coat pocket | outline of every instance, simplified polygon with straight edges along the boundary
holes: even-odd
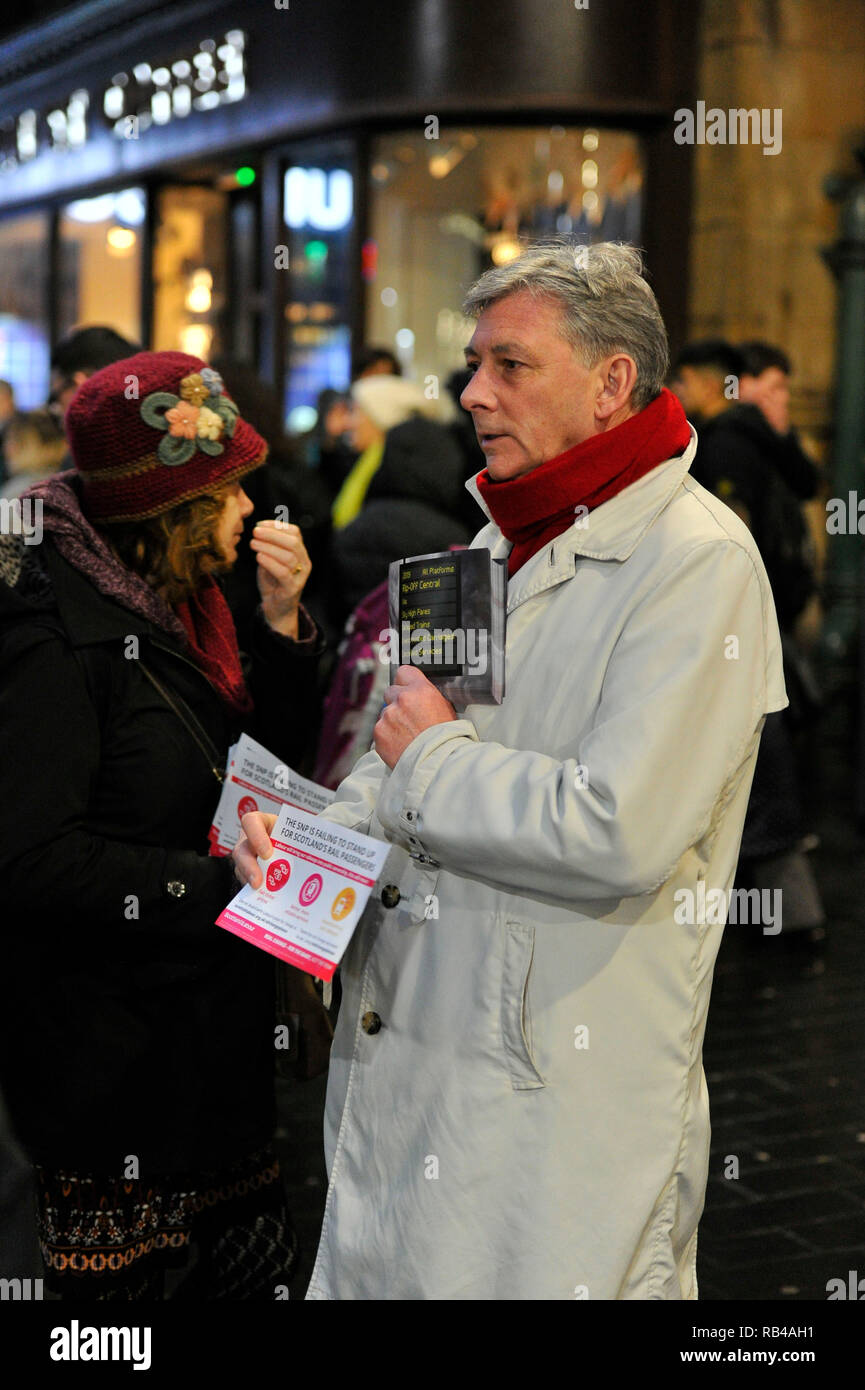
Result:
[[[542,1088],[546,1083],[536,1068],[531,1051],[531,1022],[528,1004],[528,984],[534,948],[534,928],[515,921],[508,921],[505,926],[501,1005],[501,1025],[504,1053],[513,1088],[517,1090]]]

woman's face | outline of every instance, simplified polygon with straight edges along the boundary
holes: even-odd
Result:
[[[348,427],[347,432],[351,447],[359,453],[365,451],[369,446],[383,437],[383,432],[377,427],[366,413],[354,402],[350,401],[348,407],[347,417]]]
[[[233,566],[237,559],[237,545],[242,534],[244,521],[254,510],[254,505],[243,489],[240,483],[236,482],[230,486],[217,527],[217,538],[228,566]]]

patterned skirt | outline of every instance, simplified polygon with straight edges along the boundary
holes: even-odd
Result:
[[[192,1300],[285,1298],[298,1246],[285,1201],[278,1161],[269,1147],[217,1171],[144,1180],[36,1167],[38,1231],[48,1290],[67,1299],[149,1301],[165,1298],[166,1279],[174,1284],[171,1298]]]

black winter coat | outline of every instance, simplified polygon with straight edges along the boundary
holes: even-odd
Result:
[[[359,515],[347,526],[333,534],[331,542],[332,617],[340,628],[352,610],[387,577],[389,563],[405,556],[445,550],[453,544],[467,544],[487,520],[478,508],[474,531],[465,522],[465,497],[466,461],[450,429],[421,417],[413,417],[387,433],[381,464],[374,475]]]
[[[765,564],[782,630],[790,630],[815,589],[815,559],[813,545],[799,502],[814,496],[820,479],[817,468],[800,447],[794,433],[784,436],[773,430],[757,406],[743,401],[725,410],[699,426],[697,453],[691,469],[692,477],[735,509],[750,527]]]
[[[141,1177],[214,1169],[269,1142],[273,1128],[273,960],[215,925],[215,918],[237,889],[230,860],[207,857],[207,834],[220,788],[202,749],[140,670],[142,662],[194,711],[224,761],[238,730],[209,681],[168,634],[102,594],[61,556],[47,534],[38,550],[51,588],[38,599],[22,597],[21,588],[0,583],[0,875],[5,923],[4,967],[0,991],[0,1080],[15,1127],[34,1162],[118,1175],[135,1154]],[[248,677],[257,708],[247,730],[290,764],[298,761],[314,719],[317,640],[313,628],[299,644],[272,633],[258,612]],[[126,658],[131,635],[139,639],[139,660]]]

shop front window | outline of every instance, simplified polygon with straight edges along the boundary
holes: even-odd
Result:
[[[73,201],[61,209],[59,224],[59,262],[60,274],[57,331],[61,338],[74,327],[108,326],[136,344],[142,341],[141,300],[142,256],[142,230],[146,214],[146,197],[143,189],[133,187],[95,197]]]
[[[49,330],[47,318],[47,278],[49,262],[49,229],[47,216],[41,213],[0,220],[0,378],[13,386],[16,406],[22,409],[36,408],[46,403],[49,387]]]
[[[407,374],[423,381],[429,374],[444,382],[452,371],[464,367],[463,348],[472,330],[459,311],[463,294],[483,270],[515,258],[525,244],[544,237],[565,236],[576,245],[611,239],[639,244],[641,233],[643,162],[638,137],[628,132],[587,127],[432,127],[390,134],[374,139],[370,164],[370,235],[363,252],[366,340],[394,349]]]
[[[207,360],[225,351],[223,327],[226,313],[226,251],[227,199],[224,193],[207,187],[178,185],[162,188],[158,198],[158,225],[154,249],[154,304],[153,349],[181,351]]]

